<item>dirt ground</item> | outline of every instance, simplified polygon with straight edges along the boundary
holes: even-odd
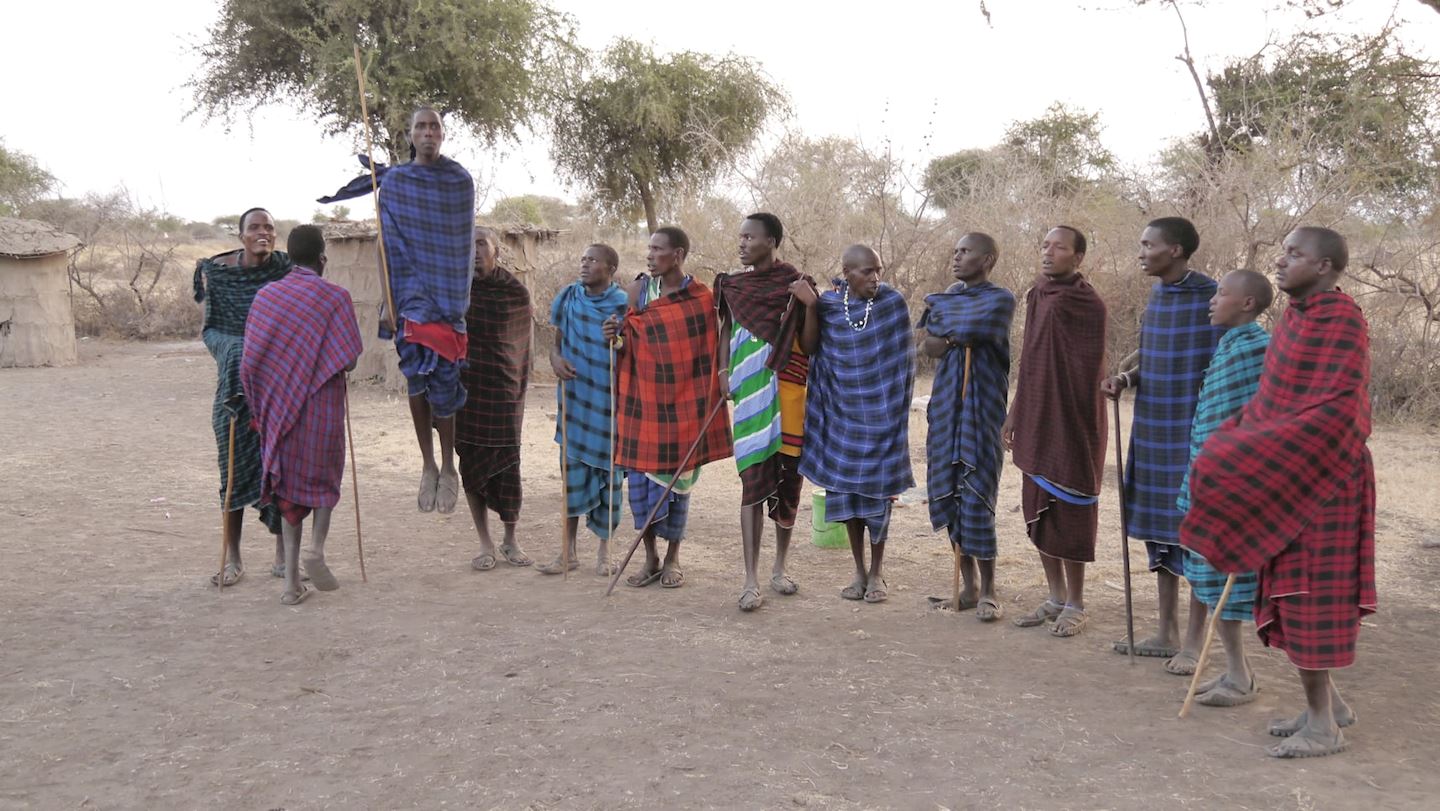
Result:
[[[220,597],[207,583],[219,553],[215,450],[208,423],[214,366],[199,344],[84,343],[79,367],[0,371],[0,808],[787,808],[1400,808],[1429,806],[1440,787],[1428,748],[1440,725],[1433,675],[1440,670],[1434,591],[1440,554],[1418,543],[1433,526],[1440,442],[1432,429],[1380,428],[1371,442],[1379,467],[1380,613],[1366,621],[1358,664],[1338,679],[1360,715],[1349,753],[1319,761],[1277,762],[1263,756],[1266,720],[1296,711],[1302,699],[1294,672],[1279,653],[1252,648],[1262,693],[1254,705],[1175,718],[1186,684],[1147,659],[1133,667],[1108,648],[1125,628],[1114,489],[1102,496],[1101,558],[1090,574],[1091,627],[1075,640],[928,611],[923,597],[948,591],[951,558],[919,505],[897,510],[888,553],[889,603],[858,606],[837,597],[851,567],[847,552],[798,543],[792,558],[799,596],[768,595],[759,613],[739,614],[738,480],[729,462],[708,467],[696,494],[683,560],[688,582],[681,590],[619,588],[608,600],[592,574],[553,579],[503,565],[484,574],[468,567],[477,547],[468,515],[419,514],[414,506],[415,461],[404,403],[373,387],[357,387],[354,404],[369,584],[360,583],[348,481],[331,536],[331,559],[344,588],[288,609],[268,571],[273,545],[247,520],[244,581]],[[526,421],[524,544],[538,558],[559,550],[559,487],[549,426],[554,390],[535,384]],[[1014,470],[1003,481],[999,581],[1009,617],[1043,598],[1041,569],[1023,533]],[[1154,578],[1137,575],[1137,625],[1153,623]],[[912,414],[912,447],[922,460],[923,415]]]

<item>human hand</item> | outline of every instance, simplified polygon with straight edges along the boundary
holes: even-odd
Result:
[[[818,302],[818,295],[813,285],[808,281],[802,278],[795,281],[789,287],[790,294],[796,298],[800,303],[808,308],[816,306]]]
[[[577,372],[572,364],[566,359],[557,350],[553,350],[550,354],[550,361],[552,369],[557,379],[569,381],[576,378]]]
[[[1100,385],[1101,390],[1106,396],[1112,400],[1116,400],[1120,399],[1122,391],[1127,387],[1126,382],[1123,376],[1117,375],[1104,379]]]

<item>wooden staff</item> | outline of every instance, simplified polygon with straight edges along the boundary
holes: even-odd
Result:
[[[1187,717],[1196,696],[1198,686],[1212,643],[1217,623],[1236,579],[1236,575],[1232,573],[1228,575],[1220,596],[1207,624],[1206,635],[1186,697],[1178,716],[1182,719]]]
[[[1114,423],[1116,460],[1116,475],[1119,492],[1120,520],[1122,543],[1124,590],[1126,614],[1127,640],[1128,657],[1131,665],[1135,664],[1135,643],[1131,569],[1127,509],[1125,501],[1124,468],[1123,451],[1121,441],[1120,414],[1119,397],[1112,399]]]
[[[399,322],[395,309],[383,239],[383,227],[378,194],[378,178],[375,169],[373,133],[368,116],[365,75],[362,65],[359,45],[354,43],[354,62],[356,71],[362,122],[367,136],[367,153],[376,213],[377,245],[386,313],[390,320],[392,329],[398,328]]]
[[[606,491],[607,505],[607,572],[611,561],[608,540],[615,532],[617,528],[614,518],[614,503],[616,494],[614,485],[616,438],[616,395],[615,372],[615,347],[613,341],[609,345],[609,393],[610,415],[610,446],[609,469]]]
[[[958,543],[953,546],[954,567],[952,589],[952,598],[953,610],[957,613],[961,612],[960,586],[961,578],[962,554],[960,545]],[[962,388],[960,394],[960,404],[963,409],[969,384],[971,365],[971,347],[967,345],[964,349],[964,358],[962,382]]]
[[[222,509],[222,550],[219,574],[217,580],[218,593],[223,593],[225,574],[225,570],[228,563],[228,548],[230,544],[230,530],[228,517],[232,500],[235,462],[235,448],[237,415],[231,414],[229,424],[227,473],[226,488]]]
[[[562,578],[568,580],[570,557],[570,546],[568,534],[568,447],[566,409],[565,381],[562,377],[558,382],[559,400],[559,407],[558,411],[561,440],[562,501],[561,522],[562,554]]]
[[[356,463],[355,447],[348,394],[348,375],[344,380],[344,389],[346,426],[352,473],[352,492],[354,503],[357,540],[357,549],[361,574],[363,583],[368,583],[363,552],[363,538],[361,524],[360,504],[358,488],[358,467]]]
[[[704,421],[696,438],[682,460],[675,473],[662,494],[653,505],[645,522],[613,577],[605,594],[608,597],[612,592],[643,538],[653,522],[661,504],[665,502],[673,490],[675,482],[686,470],[704,438],[709,426],[726,404],[725,399],[717,397],[715,404]]]

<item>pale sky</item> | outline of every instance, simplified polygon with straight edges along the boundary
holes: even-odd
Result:
[[[598,50],[621,34],[649,42],[660,51],[733,52],[756,59],[791,98],[794,114],[787,126],[813,136],[838,135],[879,147],[888,141],[897,157],[917,168],[940,154],[993,144],[1010,121],[1038,116],[1055,100],[1101,114],[1106,144],[1128,163],[1143,163],[1172,138],[1198,131],[1204,125],[1194,86],[1180,62],[1181,34],[1173,12],[1154,4],[1138,9],[1128,0],[987,0],[994,27],[980,16],[978,0],[888,0],[879,3],[729,2],[642,3],[619,0],[555,0],[552,5],[575,16],[582,44]],[[125,186],[143,203],[201,221],[261,204],[280,217],[309,221],[318,197],[338,187],[358,172],[349,139],[323,137],[316,123],[277,103],[248,120],[225,122],[183,118],[191,102],[182,85],[200,64],[193,47],[218,13],[210,0],[155,0],[137,5],[91,0],[10,3],[0,55],[0,135],[8,147],[28,152],[61,181],[66,197]],[[1279,0],[1209,0],[1203,7],[1186,4],[1192,49],[1202,68],[1218,68],[1226,57],[1255,53],[1272,36],[1282,40],[1306,22],[1298,12],[1281,9]],[[492,201],[500,196],[529,193],[575,198],[552,174],[545,138],[527,134],[520,143],[491,153],[454,137],[447,152],[472,170]],[[1402,35],[1410,50],[1435,56],[1440,43],[1440,16],[1414,0],[1360,0],[1319,24],[1348,32],[1375,32],[1392,13],[1407,22]],[[369,197],[349,203],[355,216],[369,215]]]

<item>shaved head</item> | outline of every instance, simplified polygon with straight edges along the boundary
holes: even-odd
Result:
[[[998,244],[994,238],[988,234],[981,232],[969,232],[961,236],[962,240],[972,240],[975,244],[977,249],[982,253],[989,254],[995,256],[998,261],[999,253]]]
[[[1301,236],[1309,241],[1321,259],[1328,259],[1336,272],[1343,272],[1348,264],[1348,246],[1344,237],[1334,230],[1317,226],[1302,226],[1296,228],[1293,233]]]
[[[842,255],[842,266],[847,269],[871,263],[878,265],[880,261],[878,254],[869,246],[861,244],[853,244],[847,248]]]
[[[1274,296],[1273,288],[1268,278],[1264,275],[1253,270],[1239,269],[1226,274],[1226,278],[1237,284],[1241,295],[1254,298],[1258,312],[1263,313],[1271,306]]]

